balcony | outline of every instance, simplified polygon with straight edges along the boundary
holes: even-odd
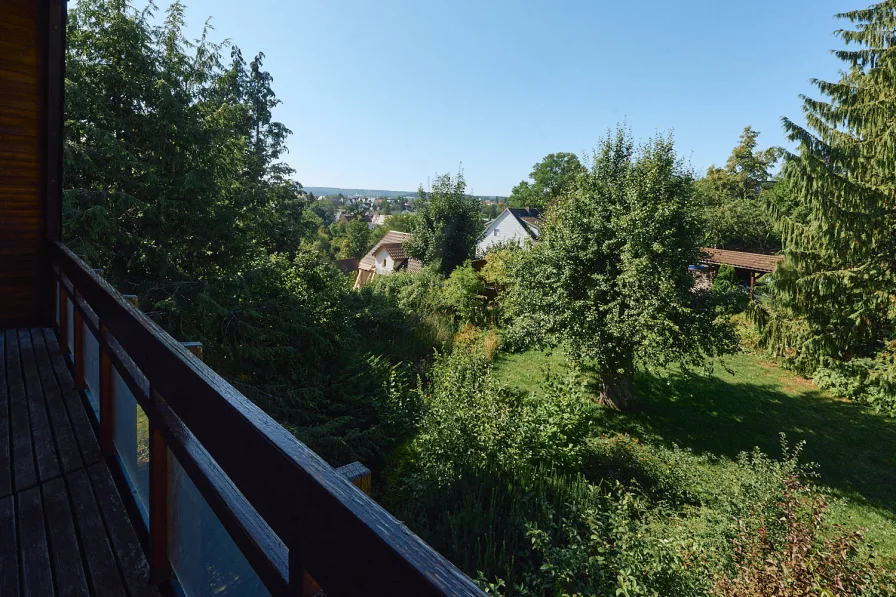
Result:
[[[129,595],[241,596],[246,595],[484,595],[469,578],[429,547],[349,480],[369,489],[355,468],[335,470],[202,362],[196,345],[182,345],[140,312],[133,297],[124,297],[61,243],[63,83],[66,0],[6,0],[0,8],[0,270],[0,596]]]
[[[58,241],[49,247],[56,279],[55,321],[53,327],[6,329],[0,338],[4,366],[0,371],[0,495],[0,595],[155,595],[174,589],[186,595],[317,595],[323,590],[327,595],[482,595],[475,584],[350,482],[350,475],[332,468],[210,369],[190,349],[170,337]]]

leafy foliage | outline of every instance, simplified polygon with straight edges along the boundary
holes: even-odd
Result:
[[[892,34],[896,17],[896,3],[888,1],[838,16],[855,27],[837,32],[847,47],[834,53],[846,64],[838,82],[815,81],[824,99],[803,99],[808,129],[786,118],[785,127],[791,140],[799,145],[798,154],[788,154],[783,172],[801,208],[801,218],[783,217],[785,261],[768,283],[769,298],[755,315],[763,330],[763,343],[801,372],[808,375],[831,360],[846,362],[858,358],[874,359],[893,337],[896,296],[896,269],[891,255],[896,254],[896,223],[892,203],[896,172],[896,146],[893,142],[892,112],[896,102],[896,51]],[[890,367],[886,359],[878,359],[877,367]]]
[[[511,206],[543,210],[560,198],[564,197],[575,191],[578,177],[586,171],[576,154],[562,152],[549,154],[541,161],[534,165],[530,175],[532,182],[522,181],[514,187],[508,201]]]
[[[556,204],[537,243],[523,261],[511,293],[520,326],[540,331],[547,342],[565,347],[576,359],[594,361],[599,369],[602,400],[624,409],[632,406],[631,386],[635,360],[660,365],[675,361],[698,364],[705,356],[733,350],[734,336],[728,327],[715,319],[711,293],[696,290],[687,266],[699,262],[700,220],[689,173],[681,167],[670,138],[655,138],[636,151],[625,130],[619,130],[605,139],[595,154],[592,170],[578,180],[578,193]]]
[[[780,236],[776,228],[773,216],[766,208],[764,194],[777,186],[770,172],[779,159],[783,150],[775,147],[760,151],[756,150],[759,133],[747,126],[741,135],[739,144],[735,147],[724,168],[710,167],[704,177],[696,181],[695,190],[702,203],[706,227],[705,232],[705,245],[712,247],[762,253],[774,252],[780,248]]]
[[[739,518],[737,535],[732,540],[736,570],[733,575],[719,577],[713,588],[713,594],[718,596],[741,595],[748,597],[808,597],[816,595],[887,595],[896,589],[892,578],[888,579],[875,570],[873,554],[867,555],[861,532],[847,533],[840,531],[831,536],[825,527],[824,516],[827,504],[823,496],[817,494],[795,474],[784,477],[782,494],[770,509],[768,515]]]
[[[749,296],[743,287],[733,267],[723,264],[719,268],[713,281],[712,288],[712,292],[716,299],[717,309],[722,313],[727,314],[742,313],[746,308],[749,301]]]
[[[480,232],[479,207],[479,200],[465,194],[466,183],[461,172],[454,179],[448,174],[438,176],[434,182],[430,191],[419,190],[421,206],[418,211],[412,227],[412,237],[404,244],[408,255],[436,268],[447,275],[472,256],[476,241]]]
[[[421,387],[423,415],[417,436],[393,462],[385,497],[388,507],[432,545],[475,577],[491,595],[546,595],[617,594],[646,595],[728,595],[728,587],[761,587],[748,581],[769,560],[783,564],[795,545],[805,546],[820,587],[846,570],[859,584],[845,585],[844,595],[884,595],[892,586],[892,575],[878,569],[873,553],[856,546],[815,511],[811,529],[801,527],[762,548],[763,561],[744,558],[744,539],[786,527],[781,513],[803,510],[806,503],[819,504],[824,499],[801,479],[812,471],[798,463],[800,448],[784,447],[782,460],[771,459],[757,450],[709,467],[712,456],[698,456],[687,450],[640,442],[626,435],[600,435],[599,415],[577,378],[553,378],[544,390],[529,395],[498,384],[484,355],[464,350],[438,356],[430,384]],[[786,579],[791,571],[782,567],[765,578]],[[743,529],[757,531],[744,536]]]
[[[142,307],[175,337],[204,342],[207,362],[329,460],[339,463],[357,459],[376,461],[412,428],[413,408],[403,400],[414,379],[397,360],[370,355],[351,309],[350,287],[326,254],[328,239],[320,236],[321,219],[306,206],[307,198],[281,159],[289,130],[271,117],[277,101],[260,53],[247,65],[236,46],[210,42],[208,27],[195,45],[184,37],[185,9],[179,2],[172,3],[159,23],[153,3],[139,11],[123,0],[84,0],[69,10],[64,170],[66,242],[104,271],[118,289],[139,295]]]

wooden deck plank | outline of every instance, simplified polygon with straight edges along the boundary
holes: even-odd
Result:
[[[159,590],[149,582],[149,567],[136,532],[105,461],[101,457],[85,405],[76,391],[52,329],[0,330],[0,434],[4,421],[10,430],[5,439],[0,435],[1,473],[6,470],[6,496],[0,496],[0,596],[71,597],[159,597]]]
[[[17,521],[19,529],[19,549],[22,571],[21,585],[23,597],[51,597],[55,594],[53,586],[40,487],[33,487],[16,495],[18,517]]]
[[[35,360],[30,329],[19,329],[18,334],[20,357],[24,373],[24,379],[31,427],[32,441],[40,481],[46,481],[60,476],[60,470],[57,458],[54,441],[47,413],[46,403]]]
[[[45,337],[42,329],[32,329],[31,333],[36,363],[47,404],[50,422],[53,429],[62,472],[67,473],[82,467],[83,463],[80,452],[63,400],[62,392],[57,381],[51,364]]]
[[[150,573],[148,564],[132,523],[126,511],[107,467],[103,464],[95,464],[88,469],[101,514],[108,530],[110,539],[131,597],[159,597],[159,592],[150,582]]]
[[[125,592],[111,547],[94,497],[86,470],[81,469],[65,476],[72,501],[73,512],[87,565],[89,579],[94,594],[111,597],[125,597]]]
[[[65,484],[62,478],[57,478],[42,484],[44,505],[49,533],[49,544],[57,595],[68,597],[88,597],[89,593],[73,519]]]
[[[80,449],[84,465],[88,466],[102,460],[97,439],[81,399],[74,387],[74,381],[64,360],[54,333],[44,328],[43,332],[50,356],[51,363],[56,376],[76,439]]]
[[[15,511],[15,499],[13,495],[0,499],[0,595],[18,596],[19,590],[18,548],[17,543]]]
[[[10,406],[10,418],[12,441],[12,449],[13,479],[16,493],[37,485],[37,475],[31,438],[30,424],[24,385],[21,372],[17,334],[15,330],[5,331],[7,384]]]
[[[8,393],[6,383],[5,348],[5,334],[0,333],[0,499],[12,494],[11,446]]]

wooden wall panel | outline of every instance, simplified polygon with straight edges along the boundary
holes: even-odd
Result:
[[[41,268],[44,231],[43,194],[43,36],[41,24],[41,3],[30,0],[3,0],[0,4],[0,327],[11,325],[27,325],[40,320],[42,302]]]

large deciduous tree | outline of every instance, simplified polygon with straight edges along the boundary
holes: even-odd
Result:
[[[706,223],[705,245],[719,248],[768,253],[780,250],[780,236],[776,228],[772,214],[765,208],[765,201],[759,197],[776,185],[771,170],[779,159],[783,150],[776,147],[763,150],[756,150],[759,133],[748,126],[743,131],[739,143],[733,150],[724,167],[711,166],[704,177],[696,181],[696,190],[703,203]]]
[[[896,378],[887,346],[896,336],[896,133],[896,1],[891,0],[837,16],[854,26],[837,32],[847,47],[834,53],[846,64],[836,82],[814,81],[823,99],[804,98],[805,128],[793,120],[783,119],[789,138],[799,146],[797,152],[786,157],[784,175],[800,206],[802,218],[784,218],[784,263],[773,276],[764,310],[757,312],[766,344],[791,361],[806,374],[831,361],[843,362],[873,357],[892,398]]]
[[[530,175],[531,182],[527,181],[522,181],[512,189],[512,193],[509,199],[511,206],[518,207],[529,207],[543,210],[552,202],[574,190],[578,176],[586,170],[574,153],[560,152],[547,155],[543,160],[534,165]]]
[[[271,87],[272,77],[263,69],[261,53],[248,66],[237,48],[231,46],[229,62],[223,55],[224,45],[211,43],[205,33],[195,44],[184,37],[184,7],[176,1],[167,8],[161,23],[154,18],[154,4],[139,11],[123,0],[84,0],[70,10],[66,61],[65,184],[66,239],[95,263],[101,263],[112,278],[133,291],[136,282],[159,293],[145,298],[160,299],[174,285],[246,270],[250,262],[277,250],[293,255],[301,235],[309,230],[302,217],[305,201],[299,184],[288,179],[293,171],[280,161],[289,130],[271,116],[278,101]]]
[[[529,319],[550,344],[561,346],[580,362],[596,367],[599,376],[601,402],[628,410],[634,403],[632,384],[636,362],[661,366],[673,362],[695,365],[703,362],[706,356],[730,350],[735,343],[729,327],[715,318],[710,292],[696,290],[687,266],[699,262],[702,233],[699,204],[694,195],[692,175],[676,156],[671,138],[657,137],[636,149],[625,130],[620,129],[604,139],[594,156],[592,169],[579,177],[576,192],[558,201],[549,213],[547,223],[538,241],[522,264],[510,291],[517,315]]]
[[[420,187],[418,202],[420,206],[412,224],[411,237],[405,244],[408,255],[440,269],[447,276],[459,265],[472,256],[477,238],[482,228],[479,212],[479,200],[466,194],[466,183],[462,173],[458,173],[455,177],[445,174],[437,176],[429,192]]]

